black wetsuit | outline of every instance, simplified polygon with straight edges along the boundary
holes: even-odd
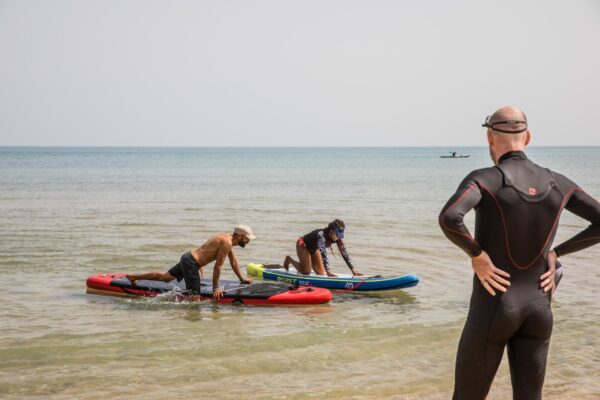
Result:
[[[556,253],[560,256],[580,250],[600,242],[600,204],[566,177],[534,164],[521,151],[512,151],[500,157],[498,166],[476,170],[466,177],[440,213],[439,222],[445,235],[470,256],[477,256],[485,249],[496,267],[509,273],[511,284],[506,293],[497,292],[496,296],[490,296],[475,275],[468,317],[460,340],[456,364],[454,399],[482,399],[486,397],[502,357],[507,345],[514,399],[541,399],[549,341],[552,332],[553,318],[550,306],[550,295],[540,288],[540,276],[547,271],[547,256],[556,233],[559,217],[564,208],[592,223],[589,227],[555,248]],[[464,215],[474,207],[476,211],[475,238],[471,236],[463,221]]]

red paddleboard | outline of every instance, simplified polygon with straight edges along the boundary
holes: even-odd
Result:
[[[249,284],[241,284],[237,281],[221,280],[221,287],[225,291],[223,297],[219,299],[219,303],[230,303],[264,305],[302,305],[321,304],[329,302],[333,296],[328,289],[308,287],[292,287],[288,285],[260,282]],[[137,280],[133,286],[123,273],[105,273],[93,275],[87,278],[87,293],[123,297],[153,297],[166,293],[173,293],[181,300],[197,300],[198,296],[186,294],[184,282],[173,281],[168,283],[159,281]],[[201,283],[200,300],[212,299],[212,284]]]

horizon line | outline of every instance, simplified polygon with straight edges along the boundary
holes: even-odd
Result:
[[[409,145],[379,146],[362,146],[358,145],[354,146],[293,146],[271,146],[267,145],[263,146],[239,146],[218,145],[210,146],[160,145],[153,146],[143,145],[53,145],[0,145],[0,148],[149,148],[147,149],[158,148],[189,149],[194,148],[275,148],[309,148],[322,149],[329,148],[333,149],[348,148],[371,148],[375,149],[390,148],[487,148],[487,145],[458,145],[454,146],[446,145]],[[525,147],[527,148],[538,148],[543,147],[547,148],[560,147],[564,148],[567,147],[573,148],[582,147],[600,147],[600,144],[589,144],[585,145],[533,145]]]

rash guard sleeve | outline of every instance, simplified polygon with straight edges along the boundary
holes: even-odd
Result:
[[[554,248],[558,257],[584,249],[600,242],[600,203],[581,189],[577,187],[573,192],[566,205],[565,208],[574,214],[590,222],[592,224],[576,235]]]
[[[345,247],[345,245],[343,239],[338,239],[336,243],[339,251],[347,266],[348,266],[352,271],[354,267],[351,260],[349,255]]]
[[[464,215],[477,206],[482,198],[481,190],[474,178],[472,173],[462,181],[454,195],[448,201],[440,213],[439,218],[439,223],[442,230],[446,237],[470,256],[475,257],[482,253],[482,248],[472,236],[464,223]]]

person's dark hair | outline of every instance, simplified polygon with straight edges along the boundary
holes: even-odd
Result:
[[[345,230],[345,225],[343,221],[339,219],[335,219],[335,220],[331,222],[328,224],[328,228],[335,231],[337,229]]]

